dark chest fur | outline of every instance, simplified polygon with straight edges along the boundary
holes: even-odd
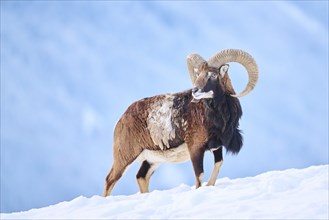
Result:
[[[239,120],[242,115],[242,111],[240,103],[238,99],[225,94],[222,98],[215,100],[204,100],[205,109],[206,109],[205,113],[209,130],[209,135],[208,148],[216,148],[220,146],[225,146],[228,151],[234,150],[236,148],[241,149],[242,143],[242,138],[240,134],[239,125]],[[232,146],[232,139],[237,139],[235,138],[239,139],[237,144],[241,146]]]
[[[217,148],[221,146],[225,146],[227,150],[233,153],[238,153],[242,146],[242,137],[238,128],[239,126],[239,120],[242,115],[242,111],[240,103],[238,99],[227,95],[225,95],[220,98],[203,100],[198,103],[191,103],[192,98],[190,90],[186,92],[176,94],[173,106],[176,110],[176,115],[173,115],[173,119],[172,123],[176,133],[175,138],[169,142],[171,147],[176,147],[184,143],[184,139],[186,134],[186,129],[193,129],[192,133],[202,129],[207,131],[208,138],[206,146],[208,149]],[[187,125],[188,122],[190,126]]]

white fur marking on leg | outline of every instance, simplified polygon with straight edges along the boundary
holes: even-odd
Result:
[[[202,182],[204,175],[203,171],[199,176],[198,178],[200,182],[200,183],[202,186]]]
[[[223,162],[223,160],[220,161],[215,163],[214,167],[212,171],[211,175],[207,184],[207,186],[214,186],[220,170],[221,166]]]
[[[141,193],[145,193],[148,192],[148,187],[147,180],[144,178],[138,178],[137,180],[139,187]]]

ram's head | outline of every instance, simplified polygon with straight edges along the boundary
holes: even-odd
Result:
[[[237,98],[244,96],[254,89],[258,79],[258,69],[257,65],[255,61],[251,55],[241,50],[233,49],[228,49],[220,52],[216,54],[212,57],[206,62],[200,55],[196,54],[190,54],[187,58],[187,65],[194,88],[193,87],[192,94],[195,100],[193,101],[210,98],[213,98],[214,94],[214,87],[220,85],[222,91],[225,93]],[[229,67],[228,62],[236,62],[244,66],[248,73],[249,78],[248,83],[243,91],[237,94],[236,95],[231,82],[228,72]]]

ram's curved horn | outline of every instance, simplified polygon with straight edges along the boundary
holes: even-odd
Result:
[[[242,92],[235,95],[231,95],[231,96],[236,97],[241,97],[246,95],[253,90],[257,82],[258,78],[258,67],[254,59],[251,55],[244,51],[236,49],[226,49],[216,54],[208,60],[208,62],[209,66],[218,68],[224,64],[230,62],[236,62],[244,66],[248,73],[249,78],[248,83],[245,88]]]
[[[193,53],[187,56],[187,66],[190,76],[193,86],[194,84],[196,79],[199,73],[198,70],[199,66],[203,63],[206,62],[201,56],[195,53]]]

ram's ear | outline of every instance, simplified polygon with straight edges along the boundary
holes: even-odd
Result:
[[[223,78],[225,75],[226,74],[228,73],[229,65],[230,64],[225,64],[221,66],[219,70],[221,78]]]

